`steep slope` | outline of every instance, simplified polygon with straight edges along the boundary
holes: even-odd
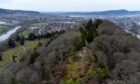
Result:
[[[139,79],[140,75],[139,76],[140,70],[140,62],[139,64],[140,58],[140,52],[139,54],[140,48],[140,40],[139,40],[135,37],[132,36],[132,35],[125,33],[125,31],[121,28],[117,26],[111,22],[109,21],[105,21],[99,28],[100,36],[94,39],[93,43],[91,45],[94,52],[95,52],[95,56],[96,56],[100,65],[101,62],[101,65],[105,66],[109,66],[110,70],[110,74],[106,81],[109,84],[137,84],[139,83]],[[104,54],[104,59],[102,57],[99,53],[99,52]],[[105,58],[108,60],[104,60]],[[106,65],[104,63],[105,61]]]
[[[10,66],[7,67],[0,76],[0,83],[3,84],[139,84],[140,72],[140,42],[137,38],[132,36],[132,35],[126,33],[124,30],[113,23],[109,21],[103,20],[104,21],[98,20],[92,23],[91,19],[87,24],[86,26],[83,26],[83,31],[82,29],[65,32],[64,34],[58,35],[52,38],[50,38],[50,42],[43,45],[32,50],[25,50],[19,62],[15,63],[10,63]],[[83,46],[83,42],[85,43]]]

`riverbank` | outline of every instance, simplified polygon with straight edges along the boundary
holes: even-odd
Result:
[[[15,27],[14,29],[10,30],[4,34],[0,35],[0,42],[2,42],[6,40],[19,29],[22,27],[20,26]]]

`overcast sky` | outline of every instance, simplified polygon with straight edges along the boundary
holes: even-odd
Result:
[[[77,12],[78,11],[96,11],[113,10],[119,9],[136,10],[140,10],[140,0],[0,0],[0,8],[13,9],[30,10],[45,12],[52,12],[73,11]]]

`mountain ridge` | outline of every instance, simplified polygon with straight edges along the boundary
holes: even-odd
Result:
[[[60,15],[131,15],[140,14],[140,11],[131,11],[123,9],[118,10],[114,10],[100,11],[95,11],[91,12],[93,11],[89,12],[47,12],[47,13],[35,11],[20,10],[5,9],[1,8],[0,9],[0,14],[41,14],[41,13],[45,14]]]
[[[20,10],[16,10],[6,9],[0,8],[0,14],[39,14],[41,13],[36,11],[32,11]]]
[[[121,10],[111,10],[103,11],[89,12],[55,12],[51,14],[54,14],[67,15],[129,15],[140,14],[140,11],[130,11],[123,9],[119,9]]]

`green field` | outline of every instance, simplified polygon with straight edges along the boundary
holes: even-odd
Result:
[[[32,26],[39,26],[37,27],[48,25],[46,22],[40,22],[32,24]]]
[[[26,37],[27,36],[31,33],[33,32],[31,31],[25,30],[27,31],[24,31],[20,34]]]
[[[41,39],[39,40],[29,41],[25,41],[25,46],[24,44],[25,51],[22,46],[20,46],[17,42],[17,47],[9,49],[6,51],[2,53],[3,57],[3,61],[0,61],[0,66],[4,65],[5,64],[9,61],[11,61],[13,56],[17,56],[17,58],[20,58],[23,53],[26,53],[26,50],[30,50],[28,49],[33,50],[38,47],[38,43],[41,42],[43,44],[45,44],[46,40],[45,39]],[[20,59],[16,60],[19,61],[19,60]]]
[[[9,28],[7,25],[0,25],[0,34],[1,34],[7,31]]]

